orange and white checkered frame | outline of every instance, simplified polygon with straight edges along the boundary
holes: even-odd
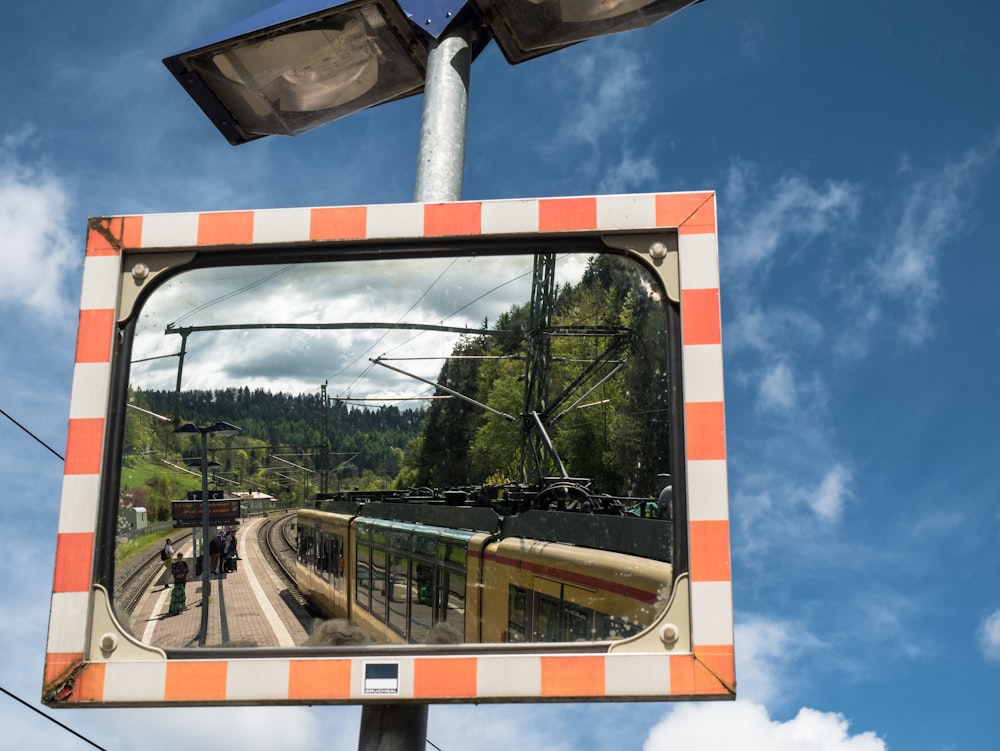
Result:
[[[304,247],[342,242],[617,233],[669,233],[676,238],[681,317],[689,571],[677,579],[666,626],[614,646],[606,653],[508,653],[494,649],[456,656],[419,654],[376,659],[399,664],[399,693],[391,701],[440,702],[721,699],[735,697],[735,680],[717,232],[714,192],[673,193],[141,215],[92,219],[86,248],[42,696],[52,706],[155,706],[178,705],[366,703],[361,677],[368,658],[313,656],[292,649],[287,656],[227,658],[216,650],[202,659],[172,659],[161,650],[134,643],[127,649],[108,648],[117,641],[98,618],[104,604],[92,579],[112,366],[112,344],[121,303],[119,289],[129,253],[216,250],[227,252],[260,244]]]

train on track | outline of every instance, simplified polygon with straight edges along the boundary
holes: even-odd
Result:
[[[298,512],[296,577],[299,590],[327,618],[347,619],[379,643],[433,643],[602,642],[628,637],[651,625],[667,605],[674,577],[672,519],[654,501],[597,496],[578,483],[556,482],[515,508],[477,500],[466,491],[402,493],[346,493]]]

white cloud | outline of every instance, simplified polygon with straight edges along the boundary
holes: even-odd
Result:
[[[741,618],[735,627],[735,644],[737,683],[737,692],[739,697],[764,704],[772,703],[780,697],[781,687],[787,686],[793,675],[791,668],[792,662],[800,656],[804,645],[812,641],[803,627],[793,626],[790,622],[763,617]]]
[[[767,186],[757,166],[744,161],[731,165],[721,197],[728,224],[734,230],[721,238],[723,286],[726,299],[725,340],[729,359],[736,362],[735,377],[756,392],[756,407],[761,410],[793,417],[798,409],[813,412],[826,406],[826,385],[816,368],[802,373],[803,356],[827,347],[825,311],[817,306],[827,292],[815,269],[796,270],[795,284],[776,286],[777,269],[797,265],[805,247],[832,233],[857,214],[860,206],[859,189],[850,183],[829,180],[815,184],[799,174],[788,174]],[[824,266],[827,258],[810,266]]]
[[[656,182],[659,178],[659,172],[651,156],[637,157],[630,152],[626,152],[617,163],[608,168],[605,172],[598,185],[599,192],[603,194],[628,192],[637,189],[643,185]]]
[[[997,609],[985,619],[980,627],[978,635],[979,645],[984,656],[988,661],[995,662],[1000,662],[1000,609]]]
[[[78,245],[66,226],[71,201],[68,188],[60,178],[39,167],[24,163],[11,149],[21,148],[31,139],[31,128],[3,137],[4,149],[0,151],[0,277],[4,279],[4,291],[0,301],[0,307],[17,308],[25,307],[50,318],[65,316],[69,311],[66,296],[61,288],[67,278],[76,270],[80,255]]]
[[[763,406],[767,408],[782,410],[788,410],[795,406],[797,400],[796,395],[796,382],[795,375],[791,368],[785,363],[777,363],[764,373],[760,383],[760,400]]]
[[[797,253],[795,245],[805,244],[856,216],[860,206],[858,188],[847,182],[829,180],[817,187],[800,175],[790,174],[780,178],[776,184],[765,191],[760,188],[757,166],[739,161],[730,168],[723,195],[729,225],[736,228],[725,244],[728,249],[725,259],[730,277],[741,278],[749,271],[757,270],[766,271],[769,263],[783,246],[789,245],[789,255]]]
[[[828,471],[815,491],[808,500],[808,504],[818,516],[827,521],[835,521],[840,518],[845,504],[851,497],[849,485],[853,475],[843,466],[838,464]]]
[[[887,745],[872,731],[850,734],[850,724],[841,714],[820,712],[809,708],[802,708],[795,717],[785,722],[773,720],[764,706],[747,701],[737,701],[731,704],[692,704],[680,706],[669,714],[661,723],[652,729],[643,751],[671,751],[678,748],[687,751],[714,751],[731,748],[750,749],[757,751],[885,751]]]
[[[828,655],[829,647],[812,632],[806,623],[762,615],[741,615],[735,625],[735,642],[737,693],[739,699],[763,705],[784,708],[788,697],[796,695],[802,687],[802,683],[811,673],[802,669],[802,665],[819,654]]]
[[[740,354],[746,351],[774,358],[793,350],[822,343],[824,334],[821,322],[807,311],[797,308],[776,305],[766,309],[761,306],[761,301],[745,297],[737,300],[737,308],[730,319],[726,321],[725,340],[727,354]],[[790,341],[798,345],[794,348],[789,346]]]
[[[660,141],[660,130],[653,139],[639,136],[652,98],[663,93],[651,91],[652,81],[644,72],[648,66],[640,50],[623,38],[612,36],[574,47],[557,57],[551,70],[551,91],[586,92],[581,96],[575,96],[571,105],[562,112],[554,134],[545,138],[543,148],[554,163],[562,164],[567,153],[574,150],[580,153],[570,159],[566,180],[573,186],[572,193],[591,192],[606,194],[655,189],[661,178],[656,151]]]
[[[596,147],[604,136],[613,135],[620,140],[623,133],[633,133],[642,119],[644,98],[640,95],[647,84],[641,57],[636,47],[620,38],[608,38],[575,50],[573,55],[564,56],[555,70],[560,79],[559,89],[566,90],[587,91],[587,96],[576,99],[575,105],[567,110],[567,118],[560,127],[555,141],[563,145],[586,144]]]
[[[854,285],[856,297],[853,301],[858,322],[841,346],[841,351],[864,353],[865,334],[878,322],[886,319],[886,310],[895,305],[899,310],[892,322],[903,339],[913,344],[924,343],[933,333],[932,312],[940,294],[939,265],[944,251],[959,239],[967,222],[972,221],[967,208],[971,203],[969,196],[981,172],[994,158],[1000,146],[1000,136],[996,136],[984,146],[971,148],[959,159],[947,162],[939,169],[916,177],[900,192],[904,195],[892,233],[875,251],[871,262],[857,269],[858,277]],[[901,174],[908,177],[915,171],[908,157]]]

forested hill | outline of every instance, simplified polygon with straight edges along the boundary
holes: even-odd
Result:
[[[181,394],[180,423],[192,422],[197,425],[209,425],[219,421],[231,423],[241,428],[240,437],[267,446],[317,450],[324,444],[322,433],[324,405],[321,394],[291,395],[244,387],[219,390],[186,391]],[[338,454],[357,454],[351,464],[359,469],[369,469],[378,474],[395,475],[404,447],[419,434],[424,412],[419,410],[401,410],[394,406],[371,408],[350,407],[343,402],[331,400],[327,417],[330,450],[333,454],[333,467],[338,463]],[[132,404],[162,415],[174,415],[176,395],[171,391],[136,391],[129,397]],[[126,447],[126,452],[143,449],[151,440],[140,431],[129,431],[135,445]]]

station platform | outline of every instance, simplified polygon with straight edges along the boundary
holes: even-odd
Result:
[[[307,627],[311,619],[305,611],[289,594],[287,589],[264,558],[257,544],[257,532],[264,519],[246,519],[237,530],[237,549],[240,556],[237,571],[211,576],[208,624],[204,647],[290,647],[300,645],[308,635]],[[161,648],[195,648],[199,646],[203,604],[202,579],[194,575],[195,567],[191,544],[187,543],[174,551],[182,553],[190,568],[186,589],[186,610],[174,616],[168,613],[172,587],[165,588],[166,572],[155,581],[133,614],[132,633],[143,642]]]

